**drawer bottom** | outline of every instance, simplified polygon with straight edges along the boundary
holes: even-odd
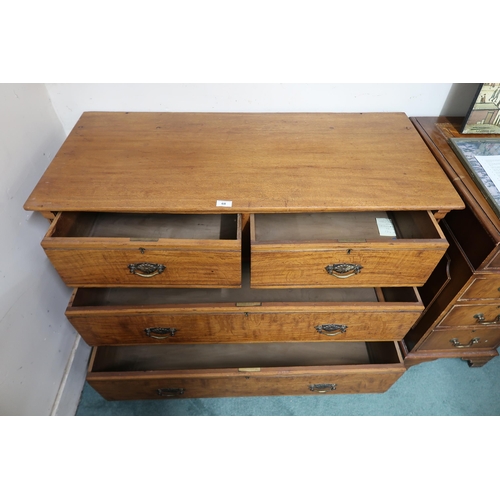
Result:
[[[372,342],[368,343],[316,344],[291,344],[281,343],[233,345],[229,344],[211,345],[98,347],[94,348],[87,378],[88,383],[107,400],[124,400],[256,396],[345,394],[350,393],[378,393],[387,391],[405,371],[398,345],[394,342]]]

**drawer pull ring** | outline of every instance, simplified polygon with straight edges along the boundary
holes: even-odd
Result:
[[[165,266],[161,264],[156,264],[144,262],[143,263],[129,264],[128,267],[131,273],[145,278],[149,278],[162,273],[165,269]]]
[[[157,389],[157,394],[160,396],[169,397],[173,397],[175,396],[184,394],[185,391],[184,388],[165,388],[161,389]]]
[[[356,264],[338,263],[340,264],[334,264],[326,266],[325,269],[327,273],[338,278],[343,279],[353,276],[360,273],[361,269],[364,268],[360,265]]]
[[[346,333],[346,331],[348,327],[347,325],[339,324],[321,324],[323,325],[319,325],[315,326],[316,331],[321,334],[323,334],[329,336],[334,336],[342,333]]]
[[[336,384],[315,384],[309,386],[310,391],[314,392],[323,393],[330,392],[336,390]]]
[[[479,313],[473,316],[473,317],[477,319],[477,323],[484,325],[495,325],[500,323],[500,315],[496,316],[496,318],[492,321],[489,322],[484,320],[486,319],[482,313]]]
[[[457,348],[466,348],[470,347],[475,344],[479,343],[480,339],[479,337],[475,337],[467,344],[461,344],[457,338],[454,338],[450,340],[450,344],[451,342],[453,346]]]
[[[144,331],[146,335],[152,338],[157,339],[163,339],[174,336],[176,331],[178,331],[177,329],[173,328],[154,327],[152,328],[146,328]],[[153,335],[153,334],[157,334],[157,335]],[[163,335],[161,336],[157,336],[159,335]]]

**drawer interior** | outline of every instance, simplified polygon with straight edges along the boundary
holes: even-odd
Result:
[[[97,347],[91,372],[109,372],[199,369],[302,366],[358,365],[389,364],[401,362],[395,343],[391,342],[350,342],[346,343],[320,344],[316,343],[285,343],[182,345],[131,346]]]
[[[414,289],[399,287],[377,289],[373,288],[329,288],[309,289],[305,288],[271,289],[251,289],[249,283],[249,271],[248,266],[244,266],[242,277],[242,288],[185,289],[151,288],[79,288],[74,296],[72,304],[73,307],[118,306],[140,306],[170,304],[251,303],[260,302],[273,303],[294,302],[308,303],[375,302],[420,303]]]
[[[72,212],[65,212],[61,213],[51,237],[127,238],[155,240],[159,238],[180,239],[238,240],[238,216],[233,214],[144,214]]]
[[[445,220],[441,223],[443,227],[447,229],[463,254],[464,254],[475,269],[479,268],[490,253],[495,247],[496,243],[479,221],[470,208],[467,205],[464,210],[451,211],[446,215]]]
[[[441,237],[435,225],[427,212],[410,211],[406,212],[392,212],[379,211],[375,212],[317,213],[255,214],[255,242],[286,241],[304,242],[309,241],[384,241],[396,239],[440,239]],[[384,227],[393,228],[395,235],[385,235]],[[378,218],[381,226],[376,222]]]

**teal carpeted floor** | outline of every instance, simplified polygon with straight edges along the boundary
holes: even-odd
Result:
[[[76,416],[154,416],[161,415],[186,416],[370,416],[500,416],[500,355],[481,368],[469,368],[466,362],[456,359],[443,359],[418,365],[411,368],[384,394],[307,396],[195,399],[107,402],[89,386],[85,385]]]

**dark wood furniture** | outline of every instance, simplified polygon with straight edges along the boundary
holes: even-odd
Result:
[[[405,355],[405,365],[409,366],[424,361],[447,357],[457,357],[468,361],[471,366],[481,366],[493,357],[498,355],[497,349],[500,344],[500,221],[459,159],[450,146],[448,140],[452,137],[463,137],[458,131],[462,122],[462,118],[430,117],[410,118],[423,139],[457,190],[466,205],[465,210],[449,212],[441,221],[440,225],[450,245],[448,250],[428,281],[419,291],[426,308],[423,315],[406,336],[401,344]],[[468,134],[464,137],[493,137]]]
[[[423,286],[449,247],[438,221],[452,210],[464,208],[464,204],[407,117],[403,113],[324,114],[84,113],[25,204],[26,209],[40,211],[53,222],[41,244],[64,282],[75,289],[65,314],[87,343],[94,347],[86,380],[107,399],[384,392],[404,373],[405,367],[399,344],[425,308],[416,287]]]

